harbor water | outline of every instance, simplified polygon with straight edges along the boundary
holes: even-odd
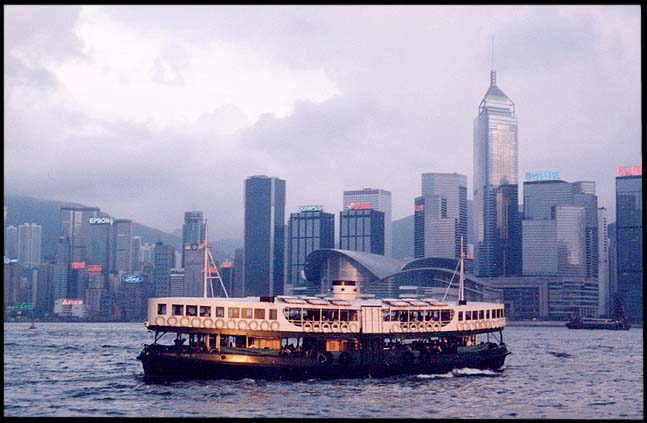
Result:
[[[543,327],[510,326],[504,330],[504,340],[512,352],[501,372],[463,369],[440,375],[419,375],[384,378],[291,381],[239,380],[208,380],[161,383],[145,383],[141,364],[136,358],[148,337],[143,323],[67,323],[37,322],[37,329],[29,330],[30,322],[4,323],[4,416],[188,417],[264,417],[383,418],[626,419],[644,419],[643,328],[633,328],[628,331],[604,331],[569,330],[564,327]]]

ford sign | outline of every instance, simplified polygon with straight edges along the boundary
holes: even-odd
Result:
[[[139,283],[143,282],[144,278],[140,275],[128,274],[122,276],[121,280],[126,283]]]

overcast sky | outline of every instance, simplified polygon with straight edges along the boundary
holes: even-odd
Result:
[[[615,168],[641,164],[641,19],[639,6],[188,6],[4,6],[4,151],[4,192],[99,206],[118,218],[127,218],[168,231],[181,227],[184,210],[204,210],[213,237],[243,239],[243,179],[259,173],[287,180],[287,215],[301,205],[318,204],[338,215],[344,190],[374,187],[392,191],[394,221],[413,213],[414,197],[419,195],[421,172],[458,172],[467,175],[469,198],[473,188],[473,121],[489,84],[493,37],[498,86],[515,102],[519,126],[519,172],[558,169],[564,181],[595,180],[600,205],[609,208],[610,222],[615,220]]]

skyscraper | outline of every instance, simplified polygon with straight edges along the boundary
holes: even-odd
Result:
[[[5,247],[4,256],[13,259],[18,259],[18,230],[16,226],[11,225],[6,228],[5,235]]]
[[[184,281],[183,279],[184,291],[183,296],[188,297],[202,297],[204,289],[204,264],[205,258],[203,246],[195,243],[184,244]]]
[[[283,294],[285,246],[285,216],[286,182],[278,178],[261,175],[248,177],[245,182],[244,259],[244,296],[270,296]]]
[[[314,250],[326,248],[334,248],[334,214],[324,212],[322,206],[301,206],[297,212],[290,215],[288,234],[288,282],[293,294],[315,294],[319,290],[315,288],[309,291],[307,281],[300,276],[305,264],[306,257]]]
[[[366,252],[376,254],[384,255],[385,248],[384,229],[385,213],[371,208],[361,209],[348,209],[340,212],[340,249]]]
[[[114,219],[112,222],[112,237],[111,248],[112,264],[111,272],[132,272],[132,220],[128,219]]]
[[[597,278],[599,269],[598,222],[597,196],[595,194],[595,183],[588,181],[579,181],[571,183],[557,179],[551,180],[534,180],[524,182],[524,208],[522,224],[523,240],[523,275],[540,275],[579,276],[589,278]],[[580,211],[563,207],[574,207],[581,211],[584,220],[580,222]],[[561,249],[558,254],[557,249]],[[557,262],[558,257],[561,262]]]
[[[497,237],[503,241],[505,236],[509,237],[508,246],[520,245],[516,238],[521,236],[513,227],[518,221],[518,209],[516,217],[512,207],[508,207],[516,196],[515,189],[518,182],[518,152],[517,119],[515,115],[515,105],[496,84],[496,72],[492,70],[490,76],[490,86],[479,106],[479,113],[474,122],[474,214],[476,231],[474,240],[478,274],[482,276],[495,276],[503,273],[508,266],[501,261],[512,263],[519,252],[509,249],[503,252],[496,250],[503,246],[503,242],[497,242]],[[507,216],[497,216],[497,209],[501,211],[506,208],[509,213]],[[500,187],[505,185],[510,186],[497,191]]]
[[[617,298],[622,305],[628,320],[635,322],[643,322],[643,260],[642,205],[642,176],[641,169],[630,173],[621,171],[621,167],[618,171],[620,176],[616,176],[616,225],[617,259],[616,263],[617,269]]]
[[[391,192],[383,189],[365,188],[361,190],[354,190],[344,191],[343,196],[343,202],[342,209],[345,210],[355,209],[356,210],[370,208],[380,211],[384,213],[384,256],[392,257],[392,210]]]
[[[132,272],[137,272],[141,271],[142,267],[142,263],[141,250],[142,242],[141,237],[137,236],[133,236],[131,240],[131,255],[132,253],[131,262]]]
[[[160,241],[155,243],[154,252],[154,267],[153,274],[154,296],[157,297],[164,297],[169,296],[169,285],[170,269],[174,267],[175,248],[170,245],[165,245]]]
[[[60,212],[61,232],[66,238],[69,243],[70,252],[69,257],[70,262],[88,261],[91,249],[91,224],[90,219],[99,217],[100,209],[96,207],[61,207]]]
[[[598,268],[599,306],[598,314],[602,316],[608,316],[611,310],[609,301],[610,297],[609,282],[609,241],[607,223],[607,209],[599,206],[598,211]]]
[[[34,223],[27,223],[18,226],[18,262],[24,267],[35,267],[40,264],[41,256],[41,226]]]
[[[183,237],[181,250],[182,252],[182,267],[185,267],[185,248],[187,244],[192,244],[201,245],[205,238],[205,223],[202,211],[189,211],[184,213],[184,222],[182,230]]]
[[[54,300],[69,298],[68,280],[68,276],[70,269],[70,263],[69,259],[70,251],[70,243],[65,235],[60,235],[57,240],[55,254],[54,283]]]
[[[422,178],[422,196],[415,198],[414,227],[414,254],[415,258],[429,256],[455,259],[460,256],[460,241],[462,235],[465,245],[467,241],[467,183],[466,176],[455,173],[423,173]]]

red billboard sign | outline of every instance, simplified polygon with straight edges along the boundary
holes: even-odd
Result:
[[[363,203],[350,201],[346,203],[346,208],[350,210],[359,210],[372,209],[371,203]]]
[[[617,167],[617,175],[619,176],[636,175],[641,175],[642,173],[642,166],[640,165],[635,165],[629,168],[621,167]]]
[[[71,264],[71,268],[76,270],[77,269],[81,269],[85,267],[85,262],[81,261],[82,262],[72,262]]]
[[[100,265],[89,265],[87,268],[87,272],[90,273],[101,273],[102,271],[102,266]]]

